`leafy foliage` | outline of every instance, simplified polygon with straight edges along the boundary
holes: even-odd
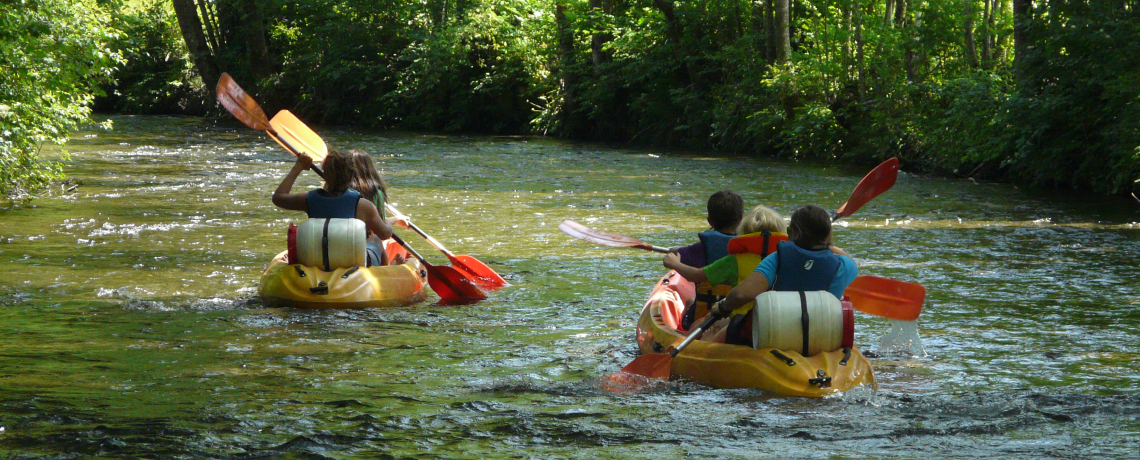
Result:
[[[37,156],[42,142],[65,143],[70,132],[87,119],[90,103],[99,83],[108,79],[119,56],[108,48],[107,44],[116,38],[107,16],[92,0],[25,0],[20,7],[0,9],[0,71],[0,194],[10,196],[31,193],[61,175],[59,163],[44,161]]]
[[[113,80],[103,86],[104,95],[96,98],[94,108],[98,112],[123,112],[139,114],[204,114],[208,101],[211,106],[212,95],[202,83],[193,69],[174,15],[168,0],[139,0],[119,5],[112,13],[115,25],[121,31],[109,45],[122,55],[123,64],[115,70]]]

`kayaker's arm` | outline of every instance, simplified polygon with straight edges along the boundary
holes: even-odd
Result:
[[[307,205],[306,194],[302,193],[294,194],[290,193],[295,181],[300,174],[312,165],[312,158],[304,153],[297,155],[297,160],[292,168],[279,185],[272,197],[273,204],[283,209],[301,211],[307,211]]]
[[[665,255],[663,261],[663,265],[667,268],[673,269],[684,278],[695,283],[707,281],[707,277],[703,269],[684,264],[681,261],[680,255],[675,252],[670,252]]]
[[[847,252],[838,247],[833,244],[829,244],[829,248],[828,249],[833,253],[837,255],[844,256],[846,256],[853,259]]]
[[[357,204],[356,217],[364,222],[369,231],[376,235],[381,239],[387,239],[392,237],[392,227],[385,220],[381,218],[374,204],[362,197]]]
[[[729,292],[724,300],[714,306],[713,313],[719,316],[724,316],[749,302],[754,301],[756,296],[769,290],[770,284],[766,277],[762,273],[754,271]]]

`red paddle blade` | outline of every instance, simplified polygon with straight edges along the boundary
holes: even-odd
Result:
[[[595,230],[570,220],[565,220],[559,225],[559,229],[568,235],[582,240],[591,242],[602,245],[613,247],[631,247],[652,250],[652,245],[631,237],[603,232]]]
[[[481,287],[485,289],[497,289],[507,285],[506,281],[492,269],[473,257],[466,255],[460,255],[448,254],[448,257],[454,267],[465,273]]]
[[[425,265],[428,271],[428,277],[429,285],[442,299],[450,301],[459,300],[482,300],[488,296],[470,280],[461,273],[452,267]]]
[[[845,295],[849,297],[855,308],[863,312],[876,316],[905,321],[915,321],[921,313],[925,297],[926,290],[924,286],[919,284],[872,276],[859,276],[846,288]]]
[[[639,375],[650,378],[661,379],[668,380],[671,374],[673,356],[667,353],[648,353],[640,356],[624,367],[621,371],[626,373]]]
[[[238,86],[236,82],[226,73],[222,73],[216,88],[216,96],[219,102],[224,107],[235,117],[251,128],[259,130],[270,130],[270,123],[260,106]]]
[[[324,141],[306,125],[288,110],[281,110],[268,122],[281,139],[275,139],[287,150],[291,150],[284,144],[287,143],[297,149],[301,153],[306,153],[316,162],[322,162],[328,153],[328,148]]]
[[[838,209],[835,219],[851,215],[857,210],[875,197],[889,189],[895,184],[897,178],[899,163],[898,158],[891,158],[876,167],[863,178],[852,193],[847,202]]]

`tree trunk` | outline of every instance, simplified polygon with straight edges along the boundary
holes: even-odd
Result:
[[[613,36],[610,32],[596,32],[591,35],[591,55],[595,68],[611,60],[611,54],[604,49],[605,44],[613,40]],[[590,0],[589,3],[591,8],[595,14],[612,14],[612,0]],[[598,30],[598,21],[595,21],[595,30]]]
[[[194,0],[171,0],[185,42],[193,60],[195,67],[202,79],[207,89],[211,89],[216,84],[220,77],[220,72],[214,57],[207,42]]]
[[[993,15],[992,0],[983,0],[983,21],[982,48],[980,59],[983,67],[989,68],[992,61],[992,57],[991,53],[993,44],[991,43],[992,35]]]
[[[883,22],[886,26],[893,26],[895,2],[894,0],[885,0],[885,6]]]
[[[777,40],[775,8],[775,0],[766,0],[766,18],[765,22],[766,26],[766,61],[769,66],[775,64],[777,51]]]
[[[261,7],[262,2],[255,0],[245,0],[243,6],[245,11],[244,32],[246,49],[252,77],[259,81],[272,73],[272,63],[269,55],[266,37],[267,33]]]
[[[577,83],[574,78],[574,47],[573,30],[565,14],[565,6],[563,1],[555,1],[555,15],[557,34],[560,66],[559,71],[559,77],[562,89],[563,100],[559,112],[559,133],[564,137],[572,137],[576,135],[578,128],[578,118]]]
[[[1026,76],[1026,64],[1028,44],[1029,40],[1028,33],[1028,28],[1032,20],[1032,0],[1013,0],[1013,10],[1014,68],[1014,75],[1017,80],[1023,80]]]
[[[775,0],[775,21],[774,25],[776,34],[776,47],[775,60],[778,65],[783,65],[788,63],[790,56],[791,48],[790,43],[789,12],[789,0]]]
[[[966,60],[968,65],[972,68],[976,68],[979,66],[975,42],[974,29],[974,0],[964,0],[964,41]]]

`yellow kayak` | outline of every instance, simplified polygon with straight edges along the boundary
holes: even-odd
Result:
[[[394,307],[413,303],[424,299],[427,273],[420,263],[392,240],[385,241],[387,254],[390,259],[399,254],[404,257],[406,263],[384,266],[339,268],[326,272],[316,267],[288,263],[287,251],[278,254],[270,263],[263,273],[260,281],[259,294],[265,304],[272,307],[327,308],[349,308]]]
[[[857,386],[866,385],[878,388],[870,362],[855,346],[805,357],[793,350],[757,349],[745,346],[694,340],[673,359],[671,378],[683,378],[702,384],[720,388],[756,388],[787,396],[820,397],[846,391]],[[695,296],[695,285],[672,271],[655,285],[638,321],[637,338],[640,349],[645,353],[659,353],[677,345],[685,339],[687,333],[680,330],[680,321],[684,308]]]

